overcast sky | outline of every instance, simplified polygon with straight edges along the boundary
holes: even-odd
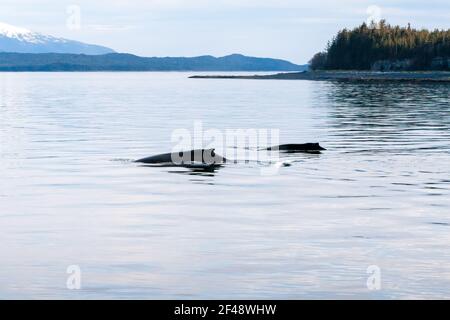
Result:
[[[380,15],[391,23],[405,25],[410,21],[414,27],[441,28],[450,28],[450,0],[444,0],[397,0],[385,1],[347,0],[332,1],[328,0],[305,1],[297,0],[75,0],[71,1],[59,0],[0,0],[0,21],[51,35],[108,46],[119,52],[126,52],[146,56],[194,56],[208,54],[218,56],[234,53],[256,56],[282,58],[298,63],[306,63],[314,53],[323,49],[330,38],[342,27],[353,27],[368,19],[371,14],[375,17]],[[78,7],[81,14],[79,29],[77,16]]]

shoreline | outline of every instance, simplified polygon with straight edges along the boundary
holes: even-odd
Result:
[[[384,82],[388,81],[401,82],[429,82],[450,83],[450,72],[444,71],[420,71],[412,72],[408,71],[402,72],[383,72],[361,71],[305,71],[303,72],[289,72],[266,75],[251,75],[247,76],[231,75],[195,75],[188,78],[194,79],[238,79],[261,80],[298,80],[321,81],[361,82]]]

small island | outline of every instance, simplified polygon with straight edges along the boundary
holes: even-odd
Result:
[[[339,81],[396,81],[419,82],[450,82],[450,30],[437,30],[431,31],[424,29],[419,30],[411,28],[411,24],[406,27],[392,26],[383,21],[369,25],[365,23],[353,30],[343,29],[329,42],[325,51],[317,53],[309,63],[309,71],[268,75],[234,76],[194,76],[190,78],[225,79],[259,79]]]

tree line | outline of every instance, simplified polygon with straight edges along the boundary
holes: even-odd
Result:
[[[407,27],[393,26],[383,20],[379,23],[364,24],[352,30],[343,29],[329,42],[324,52],[317,53],[310,61],[310,67],[314,70],[377,70],[381,71],[396,70],[449,70],[450,56],[450,30],[438,30],[431,31],[424,29],[419,30],[412,28],[409,23]]]

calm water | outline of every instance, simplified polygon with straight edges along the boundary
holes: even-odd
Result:
[[[281,298],[285,299],[312,298],[450,298],[450,85],[413,85],[341,84],[301,81],[191,80],[183,73],[2,73],[0,81],[0,298],[155,298]],[[195,172],[184,169],[141,167],[128,160],[172,150],[171,133],[176,128],[192,129],[195,120],[202,120],[204,128],[279,128],[281,142],[319,142],[329,150],[319,155],[297,155],[291,166],[281,168],[278,175],[263,176],[258,163],[230,164],[214,172]],[[78,265],[82,271],[82,290],[67,290],[68,265]],[[381,271],[381,290],[370,291],[367,287],[367,267],[377,265]]]

